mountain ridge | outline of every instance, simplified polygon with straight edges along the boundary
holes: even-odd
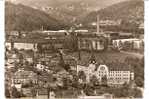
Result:
[[[90,13],[83,19],[86,19],[82,21],[85,23],[94,22],[96,22],[96,18],[98,14],[99,15],[101,20],[107,20],[105,19],[112,20],[116,20],[120,19],[130,21],[128,20],[140,21],[138,20],[143,21],[144,21],[144,4],[142,0],[130,0],[132,1],[127,1],[121,2],[117,4],[112,5],[106,8],[96,11]]]
[[[42,25],[45,29],[60,29],[64,27],[65,27],[66,24],[62,24],[64,23],[59,21],[47,14],[42,11],[37,10],[23,5],[21,4],[16,4],[8,3],[7,1],[5,8],[5,20],[6,20],[5,22],[6,30],[27,30],[25,31],[37,30],[41,29]]]

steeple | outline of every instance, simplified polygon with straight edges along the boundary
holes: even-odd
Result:
[[[91,63],[95,64],[96,63],[96,59],[94,53],[92,53],[90,59],[90,63]]]

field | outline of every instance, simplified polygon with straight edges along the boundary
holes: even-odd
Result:
[[[124,62],[125,58],[130,57],[137,58],[137,56],[127,53],[112,51],[105,51],[101,52],[94,52],[94,55],[97,63],[104,61],[105,62],[114,62],[112,61],[116,62],[114,61],[118,62],[116,61],[123,62]],[[70,55],[78,59],[78,65],[84,65],[84,66],[88,64],[89,62],[90,57],[91,59],[91,53],[90,52],[82,51],[81,52],[80,57],[81,55],[81,60],[79,60],[79,56],[78,52],[71,53],[67,53]]]

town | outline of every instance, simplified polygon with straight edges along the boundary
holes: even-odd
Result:
[[[129,95],[133,97],[138,97],[135,95],[142,95],[138,87],[143,87],[142,77],[140,76],[144,74],[139,73],[138,69],[143,68],[143,64],[144,60],[143,57],[144,39],[141,38],[143,34],[136,37],[130,33],[126,33],[118,32],[120,33],[112,32],[108,31],[100,33],[93,33],[86,30],[77,30],[73,29],[69,31],[62,30],[56,31],[35,31],[30,33],[26,32],[20,33],[17,31],[8,32],[6,35],[6,43],[5,41],[6,49],[5,55],[6,60],[5,67],[6,71],[5,75],[6,77],[6,81],[7,95],[10,96],[11,94],[15,97],[26,96],[30,96],[47,95],[49,91],[54,91],[56,97],[61,97],[65,98],[68,93],[71,95],[66,97],[76,97],[82,95],[96,96],[101,95],[105,93],[109,93],[111,97],[117,97],[121,96],[127,97],[129,96],[127,91],[137,91]],[[127,90],[126,93],[120,93],[118,90]],[[137,54],[140,55],[138,58]],[[114,89],[115,91],[110,92]],[[140,65],[137,67],[136,65]],[[125,89],[122,87],[126,87]]]
[[[35,25],[26,24],[22,22],[18,23],[18,27],[23,29],[12,29],[6,27],[5,40],[5,94],[6,98],[33,99],[91,99],[115,99],[119,98],[123,99],[143,98],[144,88],[144,22],[139,20],[136,21],[132,20],[127,21],[119,19],[101,19],[102,15],[98,14],[92,17],[96,20],[86,23],[87,19],[83,22],[81,22],[75,18],[69,19],[72,21],[71,26],[64,26],[66,25],[59,26],[60,23],[56,24],[53,20],[53,27],[51,26],[38,24],[41,20],[37,18]],[[38,15],[36,11],[32,9],[35,15],[39,16],[43,14],[42,10],[49,13],[56,9],[57,13],[60,10],[57,8],[48,7],[43,7],[39,15]],[[23,5],[15,4],[7,3],[10,7],[16,5],[21,7]],[[23,28],[24,24],[28,28],[32,30],[26,30]],[[69,6],[70,11],[76,8],[72,6]],[[37,29],[31,29],[39,25]],[[52,24],[49,20],[47,23]],[[44,17],[46,18],[46,14]]]

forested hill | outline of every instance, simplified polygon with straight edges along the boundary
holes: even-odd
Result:
[[[63,24],[65,23],[59,21],[52,17],[48,14],[47,14],[42,11],[37,10],[27,6],[25,6],[21,4],[14,4],[7,2],[6,1],[5,8],[5,24],[6,30],[23,30],[28,31],[33,30],[37,30],[41,29],[42,25],[44,28],[44,29],[48,29],[53,30],[61,29],[65,28],[66,24]]]
[[[113,20],[117,20],[119,19],[127,21],[139,21],[143,22],[144,20],[144,1],[142,0],[129,0],[127,1],[121,2],[108,7],[100,10],[99,11],[95,11],[90,13],[84,18],[83,17],[82,22],[86,24],[87,23],[94,22],[96,21],[96,17],[98,13],[99,15],[101,20],[106,20],[104,19]]]

